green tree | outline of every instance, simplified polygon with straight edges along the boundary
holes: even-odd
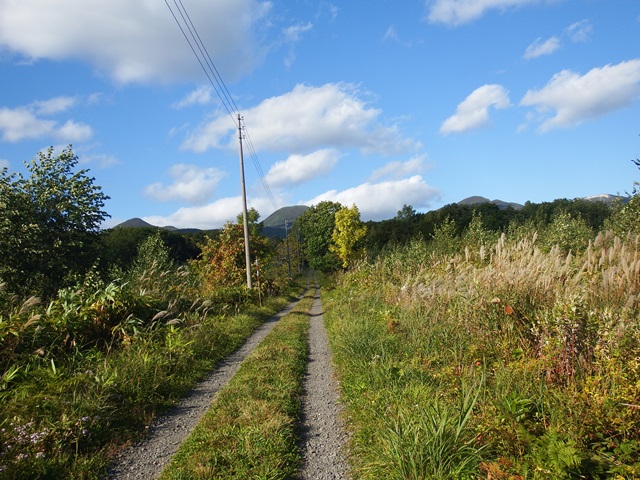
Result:
[[[457,226],[455,221],[451,218],[448,215],[441,223],[435,226],[434,232],[431,237],[431,247],[433,252],[443,256],[452,254],[457,252],[460,247],[460,238],[457,232]]]
[[[343,207],[335,213],[335,226],[332,235],[332,242],[330,245],[330,251],[336,254],[342,262],[343,268],[347,268],[357,253],[357,247],[366,234],[367,228],[360,219],[360,213],[355,203],[351,208]]]
[[[332,240],[332,236],[335,226],[335,213],[343,207],[340,203],[328,201],[323,201],[305,211],[301,216],[296,219],[295,226],[300,231],[304,248],[304,252],[308,263],[310,267],[319,271],[326,272],[337,270],[340,266],[340,261],[336,255],[329,250]]]
[[[175,264],[171,256],[170,250],[163,240],[159,231],[156,231],[145,239],[139,246],[131,267],[127,273],[127,277],[130,285],[138,295],[153,292],[159,293],[161,295],[166,294],[173,282],[172,276],[175,270]]]
[[[261,235],[263,228],[262,222],[259,222],[260,215],[258,211],[253,207],[247,210],[247,217],[249,229],[250,236],[254,236]],[[243,214],[241,211],[236,217],[237,224],[242,225],[244,224]]]
[[[70,145],[55,157],[52,146],[25,165],[30,175],[26,178],[19,174],[9,174],[6,168],[0,172],[0,256],[3,260],[0,266],[0,279],[7,284],[7,289],[20,294],[34,294],[50,296],[71,280],[74,275],[83,274],[96,259],[95,247],[100,225],[109,215],[103,211],[104,203],[108,198],[99,187],[94,185],[94,178],[87,176],[88,170],[74,172],[78,159]]]

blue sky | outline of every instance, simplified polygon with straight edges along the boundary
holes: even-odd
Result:
[[[241,115],[256,156],[244,155],[248,205],[257,208],[263,220],[278,207],[330,200],[359,207],[364,220],[394,217],[405,203],[426,212],[475,194],[511,202],[538,202],[630,191],[639,173],[630,160],[640,156],[640,1],[631,0],[371,0],[367,2],[294,0],[181,0]],[[237,129],[180,31],[166,3],[161,0],[0,0],[0,166],[16,172],[42,148],[70,145],[110,199],[106,206],[112,226],[131,217],[141,217],[153,224],[203,228],[218,228],[241,212]],[[178,4],[167,0],[175,13]]]

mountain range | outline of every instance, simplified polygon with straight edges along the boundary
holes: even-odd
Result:
[[[263,222],[263,233],[268,237],[275,237],[286,238],[287,230],[299,216],[310,207],[303,205],[284,207],[279,209],[269,216]],[[178,233],[185,234],[201,232],[202,230],[190,228],[184,229],[179,229],[173,226],[166,226],[158,227],[136,217],[125,221],[115,226],[114,228],[159,228]]]
[[[263,233],[269,237],[276,237],[285,238],[288,229],[298,217],[304,213],[309,207],[304,205],[297,205],[280,208],[269,216],[263,222]],[[456,203],[461,205],[465,205],[469,206],[486,203],[492,203],[497,205],[500,209],[513,208],[517,210],[522,209],[523,205],[512,202],[507,202],[497,199],[493,200],[480,196],[470,196]],[[115,228],[161,228],[179,233],[196,233],[202,231],[198,229],[181,229],[171,226],[158,227],[150,224],[139,218],[132,218],[114,227]],[[617,201],[627,202],[629,197],[607,194],[586,197],[582,197],[583,200],[594,201],[599,201],[609,204]]]

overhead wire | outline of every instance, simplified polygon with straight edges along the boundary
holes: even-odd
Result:
[[[238,126],[236,120],[227,103],[225,96],[220,92],[216,86],[218,79],[214,82],[211,77],[210,73],[204,65],[202,59],[198,54],[185,30],[171,7],[169,4],[168,0],[164,0],[175,21],[196,58],[221,102],[224,107],[227,111],[236,126]],[[195,41],[195,38],[187,24],[187,27]],[[180,16],[184,19],[184,14]],[[179,13],[180,10],[176,3]],[[200,47],[197,48],[202,51]]]
[[[274,209],[278,209],[277,202],[270,188],[245,124],[239,109],[214,63],[187,11],[181,0],[174,0],[174,4],[184,25],[180,21],[167,0],[164,1],[177,24],[222,104],[224,108],[232,119],[235,126],[243,132],[249,154],[268,198]],[[185,31],[185,26],[189,33]]]

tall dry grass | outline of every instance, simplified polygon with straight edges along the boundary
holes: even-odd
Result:
[[[359,397],[397,398],[397,384],[374,379],[379,365],[385,364],[387,378],[391,370],[404,389],[410,384],[424,384],[426,378],[435,385],[436,398],[458,402],[461,381],[476,381],[484,374],[484,388],[468,426],[476,433],[483,458],[475,474],[495,478],[512,474],[519,478],[609,478],[618,474],[628,479],[640,474],[640,299],[640,236],[619,237],[601,232],[583,250],[571,251],[543,244],[535,234],[501,236],[496,242],[461,243],[454,253],[419,240],[393,251],[345,276],[326,304],[337,313],[329,314],[332,337],[342,371],[345,382],[359,385]],[[358,412],[369,445],[391,441],[377,439],[376,419]],[[417,418],[429,411],[429,400],[408,406]],[[375,305],[367,310],[357,305],[365,299]],[[385,405],[388,411],[401,411],[405,407]],[[369,392],[368,383],[383,391]],[[352,403],[362,410],[364,406],[355,398]],[[369,369],[366,373],[356,373],[359,368]]]

